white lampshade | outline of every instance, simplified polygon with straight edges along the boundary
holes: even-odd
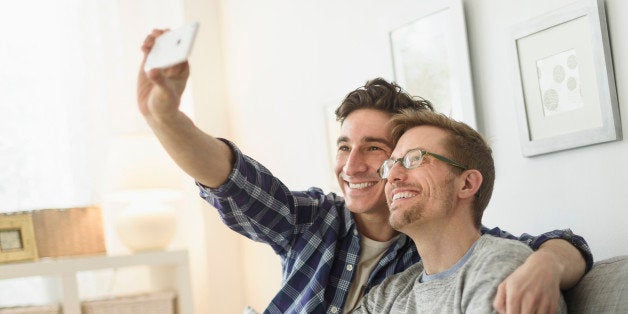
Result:
[[[111,201],[121,205],[114,219],[115,229],[120,240],[126,247],[132,251],[163,250],[170,244],[177,230],[177,225],[178,221],[177,217],[176,202],[181,199],[182,194],[177,191],[169,189],[144,189],[140,190],[129,190],[115,193],[109,196]]]
[[[108,214],[112,223],[111,227],[122,244],[132,251],[140,251],[165,249],[173,239],[177,230],[178,221],[177,214],[182,210],[180,202],[185,181],[189,184],[190,180],[168,155],[155,136],[150,133],[141,133],[115,137],[111,142],[109,149],[105,185]]]

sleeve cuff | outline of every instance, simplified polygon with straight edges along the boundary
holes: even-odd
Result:
[[[195,184],[199,187],[200,191],[201,197],[205,198],[209,197],[216,198],[222,198],[231,196],[241,190],[237,187],[235,178],[237,174],[243,170],[240,169],[245,162],[244,160],[244,156],[237,146],[233,143],[227,140],[222,138],[217,138],[225,143],[232,148],[234,156],[234,164],[232,170],[227,179],[223,184],[215,188],[209,187],[195,180]]]
[[[580,236],[576,235],[569,229],[565,229],[561,230],[555,230],[541,235],[533,239],[529,246],[536,251],[543,243],[549,240],[556,239],[562,239],[567,241],[577,249],[578,249],[585,260],[586,264],[585,272],[587,272],[592,268],[593,264],[593,257],[589,247],[585,240]]]

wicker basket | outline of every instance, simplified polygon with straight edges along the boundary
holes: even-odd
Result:
[[[57,304],[55,305],[30,306],[24,306],[4,308],[0,308],[0,314],[61,314],[61,306]]]
[[[175,305],[176,295],[174,292],[166,291],[147,294],[120,297],[82,302],[81,306],[83,314],[169,314],[175,314]]]
[[[102,254],[106,253],[101,208],[96,206],[90,207],[69,208],[61,209],[45,209],[33,211],[32,216],[35,236],[39,258]]]

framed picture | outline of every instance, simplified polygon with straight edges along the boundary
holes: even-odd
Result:
[[[31,214],[27,213],[21,213],[17,214],[0,214],[0,263],[30,260],[34,260],[38,257],[35,239]]]
[[[512,27],[511,31],[513,43],[515,67],[513,71],[515,96],[522,152],[524,156],[532,156],[621,139],[621,128],[603,0],[585,0]]]
[[[465,21],[462,0],[449,0],[438,6],[431,12],[418,19],[391,31],[390,36],[395,78],[396,82],[412,95],[421,97],[430,101],[434,105],[436,110],[476,128],[476,120],[467,41]]]

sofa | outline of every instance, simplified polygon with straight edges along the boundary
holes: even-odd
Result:
[[[595,262],[592,268],[580,281],[577,285],[563,294],[568,307],[568,313],[615,313],[628,314],[628,270],[628,255],[611,258]],[[258,312],[247,306],[242,314],[257,314]]]
[[[592,268],[581,280],[576,286],[569,290],[564,292],[564,297],[567,304],[569,313],[628,313],[628,255],[611,258],[595,262]]]

